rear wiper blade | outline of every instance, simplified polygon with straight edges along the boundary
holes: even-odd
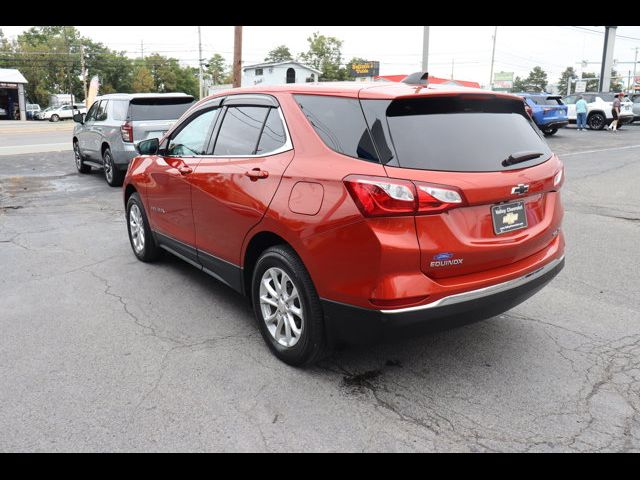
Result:
[[[540,157],[545,154],[540,152],[526,151],[522,152],[516,152],[512,154],[506,159],[502,161],[502,165],[506,167],[515,164]]]

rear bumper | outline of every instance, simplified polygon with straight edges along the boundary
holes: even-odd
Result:
[[[412,327],[436,330],[458,326],[486,319],[500,314],[518,305],[539,291],[561,271],[565,264],[564,255],[521,277],[498,284],[445,297],[429,304],[393,310],[373,310],[321,299],[324,312],[329,342],[333,344],[342,343],[366,343],[378,340],[395,330],[415,331]]]
[[[537,127],[543,130],[554,128],[560,128],[565,126],[569,124],[569,120],[568,119],[566,120],[562,120],[552,121],[537,125],[539,126]]]

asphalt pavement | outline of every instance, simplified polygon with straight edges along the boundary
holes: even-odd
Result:
[[[99,170],[89,175],[76,174],[71,151],[41,152],[39,145],[69,142],[59,131],[40,132],[21,144],[19,152],[0,154],[0,447],[2,451],[640,451],[640,271],[638,267],[640,232],[640,125],[630,125],[615,133],[563,129],[547,141],[566,164],[566,181],[562,191],[565,208],[566,268],[545,289],[513,310],[484,322],[404,340],[340,350],[316,367],[297,370],[278,361],[263,343],[246,299],[182,261],[167,255],[154,265],[136,261],[127,238],[121,190],[108,187]],[[30,133],[6,134],[0,124],[0,149],[9,146],[8,137]]]

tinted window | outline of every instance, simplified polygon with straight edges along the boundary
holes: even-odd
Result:
[[[86,116],[85,121],[94,120],[97,111],[99,106],[99,101],[97,101],[93,103]]]
[[[537,105],[562,105],[562,101],[557,97],[534,96],[529,98]]]
[[[371,139],[359,101],[356,99],[314,95],[296,95],[295,98],[303,112],[317,133],[328,147],[342,154],[366,160],[378,162],[378,158]]]
[[[189,96],[188,97],[168,98],[157,97],[145,98],[133,98],[130,103],[129,115],[132,120],[174,120],[180,118],[183,113],[194,103],[193,97]]]
[[[273,108],[269,110],[267,119],[264,126],[256,152],[258,154],[263,154],[274,151],[284,145],[286,141],[285,131],[277,109]]]
[[[107,107],[108,101],[106,100],[102,100],[96,112],[95,116],[95,120],[98,121],[103,121],[107,119]]]
[[[428,170],[455,171],[497,171],[527,167],[541,163],[549,158],[551,153],[546,143],[537,132],[525,111],[521,100],[486,97],[482,95],[464,95],[466,96],[402,99],[390,102],[386,112],[391,139],[401,167]],[[523,151],[540,152],[541,156],[531,160],[505,167],[500,164],[512,154]]]
[[[167,155],[172,156],[187,156],[202,155],[206,153],[205,151],[210,133],[219,111],[217,108],[202,113],[192,119],[170,140]]]
[[[110,102],[112,117],[115,120],[122,121],[126,120],[127,116],[128,106],[129,102],[126,100],[113,100]]]
[[[264,122],[269,109],[264,107],[250,107],[231,107],[227,109],[215,144],[214,155],[252,155],[255,153]]]

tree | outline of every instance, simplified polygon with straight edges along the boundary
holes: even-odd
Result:
[[[547,87],[547,74],[539,66],[535,66],[530,72],[527,78],[521,79],[518,75],[515,79],[511,91],[514,92],[544,92]]]
[[[560,95],[565,95],[568,90],[568,84],[570,80],[574,80],[578,78],[578,77],[573,67],[569,66],[565,70],[562,74],[558,82],[558,87]]]
[[[339,80],[343,80],[347,78],[347,72],[345,68],[340,66],[342,61],[341,51],[342,41],[334,37],[327,37],[318,33],[320,32],[315,32],[312,36],[307,38],[309,45],[309,51],[300,54],[301,61],[321,71],[321,80],[326,81]]]
[[[600,80],[596,79],[596,73],[587,72],[582,72],[581,77],[581,79],[594,79],[592,80],[587,80],[586,91],[597,91],[599,87],[599,81]]]
[[[223,83],[225,79],[228,74],[228,69],[223,56],[217,53],[215,53],[208,62],[207,72],[211,75],[214,86],[215,85]]]
[[[293,57],[288,47],[284,45],[281,45],[276,47],[269,52],[264,60],[266,62],[280,62],[289,60],[293,60]]]
[[[511,90],[513,92],[524,92],[528,90],[526,79],[523,79],[518,76],[516,76],[513,82],[513,84]]]
[[[610,91],[616,92],[620,92],[624,89],[624,85],[621,76],[620,78],[618,72],[614,69],[612,69],[611,74]]]
[[[346,65],[346,72],[345,79],[346,79],[352,80],[357,77],[350,75],[351,69],[352,64],[357,63],[366,63],[369,61],[360,57],[353,57]]]
[[[144,66],[137,66],[134,71],[132,85],[132,90],[134,93],[138,93],[155,92],[154,80],[152,76],[150,71]]]

